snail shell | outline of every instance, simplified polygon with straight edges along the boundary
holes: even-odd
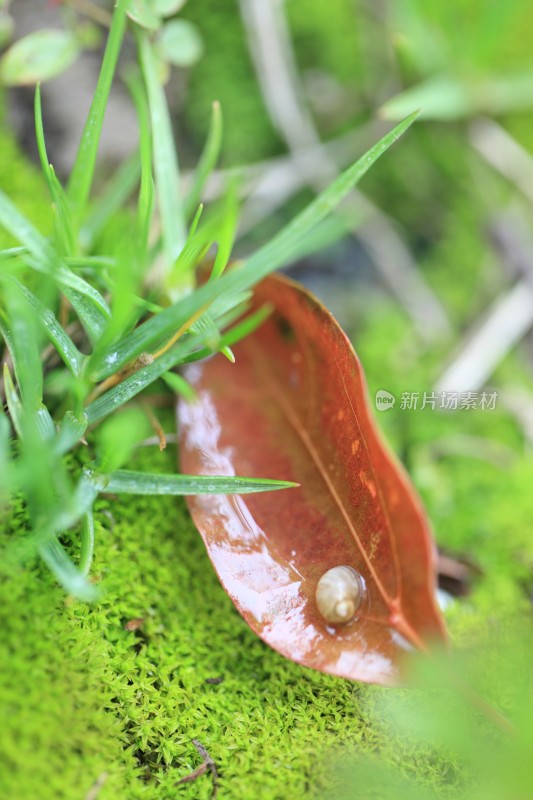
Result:
[[[346,623],[353,619],[360,605],[363,594],[363,585],[359,573],[351,567],[342,565],[330,569],[320,578],[316,591],[316,602],[318,610],[323,618],[330,623]]]

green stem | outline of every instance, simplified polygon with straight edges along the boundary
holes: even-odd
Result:
[[[126,10],[129,0],[118,0],[112,22],[94,98],[90,109],[68,185],[68,194],[78,219],[84,212],[89,196],[93,178],[99,141],[106,107],[124,35],[126,24]]]
[[[91,509],[84,516],[82,521],[81,542],[81,553],[78,568],[81,574],[85,576],[89,574],[92,563],[94,548],[94,521]]]

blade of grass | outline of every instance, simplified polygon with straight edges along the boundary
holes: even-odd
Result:
[[[190,402],[194,401],[196,398],[196,394],[192,386],[180,375],[174,372],[166,372],[161,376],[163,380],[172,391],[180,395]]]
[[[180,176],[171,122],[164,90],[158,78],[157,61],[151,42],[146,34],[137,27],[136,36],[142,72],[146,87],[152,127],[154,173],[161,220],[163,243],[166,259],[166,269],[169,270],[182,249],[186,239],[186,233],[182,203],[179,194],[180,188]]]
[[[164,353],[152,363],[140,369],[88,405],[85,410],[90,424],[93,424],[111,413],[141,392],[161,375],[175,367],[196,346],[200,346],[201,342],[200,337],[194,336],[173,346],[169,351]]]
[[[141,181],[138,202],[138,232],[139,242],[138,247],[142,263],[145,264],[154,207],[154,191],[152,169],[152,138],[150,124],[150,116],[144,87],[139,76],[135,74],[127,77],[127,84],[135,104],[139,123],[140,139]]]
[[[97,378],[101,379],[111,374],[162,338],[169,336],[204,306],[223,293],[243,291],[250,288],[271,272],[289,262],[299,246],[306,232],[311,232],[342,200],[375,162],[407,129],[415,120],[417,114],[412,114],[385,136],[364,155],[343,173],[302,212],[267,244],[262,247],[240,267],[229,271],[217,280],[210,282],[139,326],[113,348],[108,349],[91,367]]]
[[[75,526],[92,507],[96,498],[98,492],[93,482],[89,481],[84,470],[73,490],[70,486],[68,492],[64,492],[61,500],[46,518],[46,527],[48,532],[58,534],[63,531],[68,530]]]
[[[220,332],[210,314],[207,313],[203,315],[191,325],[190,332],[197,334],[202,335],[204,342],[210,349],[214,351],[218,349],[220,342]]]
[[[24,245],[34,259],[28,259],[25,264],[40,272],[52,276],[60,285],[74,290],[89,300],[95,308],[99,308],[107,321],[109,317],[109,310],[103,298],[96,289],[61,263],[57,254],[46,239],[37,230],[18,210],[8,197],[0,189],[0,224]],[[76,294],[72,303],[76,307]],[[83,315],[83,305],[80,311]]]
[[[11,431],[8,419],[2,408],[2,404],[0,402],[0,501],[4,501],[8,493],[14,490],[16,483],[11,455],[10,440]]]
[[[40,84],[36,88],[34,103],[34,114],[37,146],[42,169],[54,206],[54,215],[58,239],[63,254],[74,254],[76,250],[76,236],[74,231],[68,199],[48,159],[46,148],[42,115]]]
[[[330,214],[380,157],[414,122],[419,112],[417,111],[407,117],[377,143],[361,158],[342,173],[299,214],[268,243],[259,249],[246,263],[246,268],[258,270],[262,274],[265,269],[271,271],[289,263],[300,246],[303,237],[314,230],[318,224]]]
[[[256,330],[271,313],[271,308],[267,306],[263,307],[247,317],[228,331],[223,334],[220,341],[220,345],[221,349],[235,344]],[[180,364],[184,365],[202,360],[212,355],[212,351],[207,348],[201,348],[184,357]]]
[[[219,157],[221,148],[223,123],[221,107],[219,101],[213,101],[212,110],[208,133],[202,153],[196,169],[193,183],[184,202],[184,215],[187,220],[191,218],[200,202],[202,190],[208,177],[215,167]]]
[[[36,412],[36,431],[38,436],[44,441],[50,441],[55,438],[56,432],[55,425],[48,409],[44,404],[41,404]]]
[[[235,476],[196,476],[173,474],[154,474],[124,470],[119,470],[107,475],[92,472],[89,477],[99,487],[101,492],[123,494],[162,495],[234,494],[244,494],[277,490],[296,487],[298,484],[285,481],[239,477]]]
[[[3,377],[4,381],[4,388],[7,406],[13,427],[18,437],[22,436],[22,423],[23,407],[14,385],[8,365],[4,363]]]
[[[64,257],[63,260],[66,265],[75,269],[86,270],[93,274],[95,272],[100,272],[103,270],[115,268],[117,263],[115,258],[106,256],[86,255],[85,256],[69,257]]]
[[[217,239],[217,251],[210,279],[212,280],[220,277],[224,271],[228,263],[232,250],[237,228],[239,211],[237,189],[236,183],[233,183],[229,188],[226,195],[224,205],[224,212],[222,218],[222,222]]]
[[[110,316],[109,307],[100,293],[84,279],[77,275],[64,265],[60,265],[52,272],[40,269],[40,264],[33,263],[33,266],[40,271],[50,275],[64,288],[65,292],[73,290],[74,295],[84,299],[94,310],[95,314],[99,311],[101,317],[107,320]],[[80,315],[82,322],[84,321]]]
[[[210,219],[199,227],[193,224],[178,257],[167,274],[164,284],[167,293],[171,300],[182,297],[190,292],[195,282],[195,268],[202,260],[211,247],[215,240],[220,222],[220,217]],[[203,207],[199,207],[194,223],[199,221],[199,215],[203,212]]]
[[[93,301],[85,294],[65,287],[63,291],[76,313],[89,337],[90,340],[93,345],[99,341],[103,334],[110,320],[111,315],[105,303],[103,307]]]
[[[71,411],[67,411],[60,425],[54,444],[54,453],[58,456],[65,454],[76,444],[77,444],[86,431],[88,424],[87,416],[83,413],[78,419]]]
[[[84,577],[89,574],[92,562],[94,551],[94,518],[92,508],[84,516],[82,521],[81,540],[81,547],[80,560],[78,566],[79,571]]]
[[[84,247],[89,249],[101,233],[108,222],[124,204],[137,186],[141,172],[141,166],[138,153],[136,152],[122,163],[107,185],[103,193],[95,204],[90,210],[80,230],[80,240]]]
[[[40,356],[39,337],[36,327],[36,320],[31,308],[23,295],[18,289],[14,282],[9,282],[6,286],[5,299],[9,310],[6,314],[6,323],[0,320],[0,328],[9,349],[22,401],[28,411],[36,411],[42,401],[43,391],[43,370]]]
[[[163,375],[179,364],[189,363],[211,355],[214,351],[207,347],[202,347],[202,337],[194,335],[184,341],[180,340],[173,348],[166,352],[149,365],[140,369],[88,405],[85,410],[90,424],[97,422],[143,391],[148,386]],[[229,347],[254,330],[263,322],[270,312],[270,308],[266,307],[255,312],[222,336],[218,343],[218,348]]]
[[[80,352],[72,340],[60,325],[52,311],[44,306],[34,294],[22,284],[17,281],[17,286],[27,299],[35,314],[36,319],[40,322],[58,353],[73,375],[79,377],[81,370],[84,357]]]
[[[42,115],[42,109],[40,83],[38,83],[36,87],[34,99],[34,120],[36,136],[36,140],[42,171],[48,187],[52,199],[54,199],[54,188],[51,181],[50,168],[50,164],[47,153],[46,148]]]
[[[117,0],[99,77],[93,100],[89,112],[73,167],[70,176],[67,192],[73,208],[78,219],[83,215],[89,196],[93,178],[99,141],[109,94],[121,47],[126,25],[126,11],[129,0]]]
[[[196,232],[199,223],[204,210],[204,204],[200,203],[192,220],[190,225],[188,234],[189,238],[193,236]]]
[[[98,596],[98,590],[87,579],[85,575],[76,567],[56,537],[54,537],[39,545],[39,553],[60,584],[67,592],[80,599],[88,601],[95,600]]]

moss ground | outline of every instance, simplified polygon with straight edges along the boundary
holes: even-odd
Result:
[[[452,759],[410,745],[382,726],[377,708],[388,690],[354,684],[315,673],[284,660],[252,635],[221,588],[182,501],[171,498],[132,497],[99,501],[95,577],[102,589],[102,599],[90,606],[65,597],[42,566],[28,564],[13,571],[5,558],[0,559],[1,656],[0,796],[20,800],[86,798],[95,782],[103,781],[98,799],[210,798],[213,778],[207,773],[191,784],[176,783],[201,762],[192,740],[197,739],[215,759],[220,773],[219,799],[282,800],[288,797],[336,797],[330,759],[346,753],[379,752],[380,762],[396,765],[445,796],[461,778],[461,767]],[[471,597],[452,608],[449,619],[459,645],[490,626],[493,617],[516,613],[527,605],[533,550],[527,532],[533,509],[527,488],[533,477],[533,459],[517,459],[507,468],[481,461],[474,469],[470,458],[455,456],[423,469],[424,440],[433,441],[440,425],[443,436],[450,422],[428,414],[407,430],[390,420],[390,436],[407,448],[441,543],[455,553],[471,555],[484,571]],[[173,447],[164,454],[153,448],[137,452],[134,468],[170,471],[176,462]],[[24,509],[15,507],[3,520],[1,537],[3,553],[24,530]],[[481,436],[484,424],[511,447],[517,434],[506,415],[484,419],[478,415]],[[125,630],[127,621],[143,619],[137,631]]]
[[[196,739],[208,749],[220,771],[219,798],[285,798],[317,795],[330,781],[326,756],[329,748],[343,746],[372,751],[378,747],[390,760],[398,759],[397,743],[384,740],[370,712],[377,689],[342,681],[298,667],[267,648],[248,629],[221,588],[182,503],[173,499],[134,498],[100,502],[95,574],[103,592],[101,600],[91,606],[66,598],[40,566],[1,574],[0,595],[3,665],[0,692],[3,723],[0,729],[0,796],[20,800],[85,798],[96,780],[106,775],[98,800],[121,798],[209,798],[213,786],[209,774],[194,783],[176,786],[177,781],[201,762],[192,740]],[[171,469],[174,454],[164,456],[143,452],[136,466]],[[3,526],[2,539],[13,537],[25,517],[19,513]],[[136,632],[123,629],[130,619],[144,620]],[[434,779],[429,760],[419,771]]]

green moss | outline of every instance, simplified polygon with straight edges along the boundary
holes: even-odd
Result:
[[[281,146],[266,112],[255,78],[236,2],[222,3],[217,0],[204,0],[198,3],[188,3],[182,15],[199,25],[205,44],[205,55],[189,74],[190,83],[185,109],[185,117],[188,127],[197,141],[203,141],[207,128],[211,106],[214,100],[220,101],[224,117],[223,157],[225,166],[245,163],[269,157],[280,152]]]
[[[287,16],[293,32],[294,44],[298,51],[300,68],[321,68],[347,84],[355,86],[362,73],[361,53],[358,44],[358,38],[361,32],[363,12],[357,13],[355,4],[347,0],[342,0],[328,6],[318,0],[292,0],[286,4]]]
[[[177,781],[201,763],[192,739],[202,742],[220,769],[220,800],[283,800],[287,797],[335,797],[336,772],[330,766],[356,753],[378,754],[382,768],[392,767],[446,798],[462,784],[463,768],[455,756],[415,744],[384,725],[379,708],[391,690],[355,684],[315,673],[283,659],[260,641],[239,617],[220,585],[182,502],[172,498],[133,497],[99,501],[95,574],[104,594],[92,607],[64,597],[43,568],[37,566],[9,571],[3,558],[0,586],[3,673],[0,677],[0,715],[6,721],[0,729],[0,795],[24,800],[84,797],[99,776],[107,776],[98,800],[189,798],[210,798],[212,779],[206,774],[193,783],[176,786]],[[526,611],[533,554],[528,529],[533,510],[529,490],[533,476],[533,459],[518,459],[520,433],[504,412],[477,415],[394,411],[380,416],[423,493],[441,545],[453,553],[473,557],[482,571],[469,598],[454,605],[448,615],[455,642],[468,645],[484,631],[489,635],[494,619]],[[370,313],[357,338],[372,389],[426,389],[434,361],[417,355],[411,330],[402,313],[388,306]],[[434,443],[470,435],[498,442],[512,459],[503,467],[470,453],[439,455]],[[131,466],[151,470],[172,470],[176,453],[140,450]],[[26,519],[20,503],[2,522],[3,547],[21,532]],[[139,618],[144,621],[136,631],[124,630],[126,621]],[[208,678],[223,678],[219,684],[207,683]]]
[[[240,799],[315,796],[332,783],[327,754],[343,746],[348,751],[373,752],[379,749],[383,761],[401,765],[437,787],[444,764],[430,750],[413,752],[385,736],[371,711],[382,689],[359,685],[315,673],[283,659],[263,644],[246,626],[221,588],[183,503],[172,499],[134,498],[99,502],[95,574],[104,594],[92,607],[66,598],[43,569],[36,567],[3,574],[0,586],[4,654],[0,690],[3,724],[0,730],[2,796],[24,800],[83,797],[100,775],[108,775],[98,798],[209,798],[212,784],[209,775],[177,788],[176,781],[200,764],[192,739],[198,739],[214,757],[220,772],[220,798]],[[171,469],[172,456],[144,452],[136,459],[136,468]],[[138,631],[124,630],[126,621],[143,618]],[[24,521],[19,509],[10,526],[15,530]],[[217,685],[205,682],[214,676],[224,679]],[[4,525],[3,542],[14,532]]]

